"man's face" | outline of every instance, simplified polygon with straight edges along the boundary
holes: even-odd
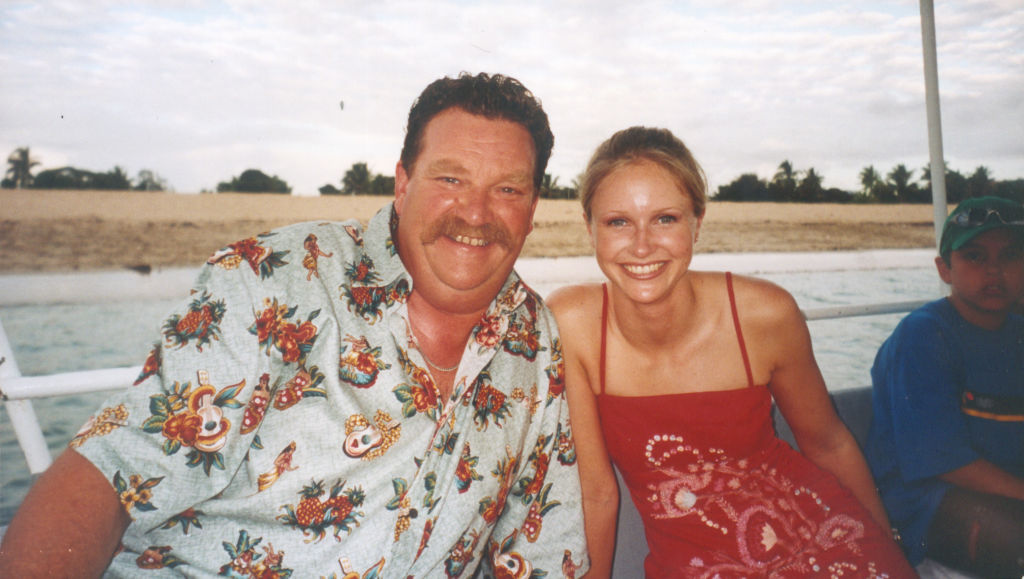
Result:
[[[1024,293],[1024,244],[1020,236],[1005,228],[991,230],[978,235],[960,249],[952,252],[948,266],[940,257],[936,261],[941,279],[953,287],[950,299],[964,318],[982,327],[990,327],[994,321],[997,328],[1007,314],[1021,298]]]
[[[531,135],[522,125],[504,120],[493,120],[452,107],[440,113],[428,123],[423,133],[420,153],[409,173],[399,162],[396,171],[395,209],[399,216],[397,238],[399,253],[413,280],[414,292],[435,307],[446,311],[467,313],[485,308],[496,295],[513,267],[532,225],[537,200],[533,180],[535,151]]]

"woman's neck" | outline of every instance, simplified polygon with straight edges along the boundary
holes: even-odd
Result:
[[[609,317],[625,340],[638,347],[662,347],[676,341],[690,333],[692,329],[699,326],[701,316],[697,303],[697,289],[694,285],[691,275],[677,285],[672,293],[662,300],[652,303],[639,303],[632,300],[625,294],[609,285],[610,303]]]

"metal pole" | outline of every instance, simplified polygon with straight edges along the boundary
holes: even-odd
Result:
[[[7,400],[3,393],[3,384],[5,380],[21,378],[21,374],[1,322],[0,324],[0,395],[12,424],[17,439],[23,451],[30,473],[35,474],[41,473],[50,466],[52,459],[43,434],[30,401],[26,400]]]
[[[935,244],[938,250],[943,224],[947,214],[947,204],[945,172],[937,66],[936,39],[934,9],[932,0],[920,0],[921,24],[923,48],[927,119],[929,142],[930,167],[934,221]]]

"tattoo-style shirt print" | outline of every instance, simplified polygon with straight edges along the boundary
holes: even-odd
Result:
[[[564,396],[562,357],[554,319],[539,297],[513,274],[470,335],[450,398],[443,399],[411,335],[406,302],[414,287],[390,239],[395,216],[389,204],[364,229],[358,222],[297,224],[235,243],[215,253],[202,268],[191,295],[169,315],[133,387],[110,398],[70,443],[103,472],[133,520],[109,571],[114,576],[226,575],[236,577],[556,577],[581,575],[587,568],[575,454]]]

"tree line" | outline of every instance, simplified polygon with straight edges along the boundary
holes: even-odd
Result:
[[[119,165],[106,172],[95,172],[68,166],[54,169],[43,170],[33,176],[32,170],[41,164],[31,153],[29,147],[22,147],[14,150],[9,156],[7,162],[8,166],[0,187],[7,189],[95,189],[116,190],[167,191],[167,182],[154,172],[146,169],[141,170],[133,180]]]
[[[905,164],[898,164],[883,177],[872,164],[863,168],[859,174],[861,189],[855,192],[823,187],[823,177],[812,168],[802,171],[797,171],[787,159],[781,163],[771,179],[762,179],[752,173],[744,174],[727,184],[720,186],[711,199],[722,201],[752,201],[856,203],[930,203],[932,193],[931,172],[929,164],[922,168],[916,180],[914,170],[908,169]],[[994,180],[988,168],[980,166],[968,176],[945,166],[945,180],[947,203],[957,203],[967,198],[992,195],[1013,199],[1024,203],[1024,179]]]
[[[373,173],[365,162],[357,162],[342,176],[340,189],[332,184],[326,184],[318,190],[321,195],[390,195],[394,193],[395,180],[394,176]],[[546,173],[541,182],[541,197],[555,199],[572,199],[576,198],[578,186],[574,181],[573,187],[562,187],[558,185],[558,178]]]
[[[870,164],[859,173],[861,189],[853,191],[825,187],[823,176],[813,169],[796,170],[790,161],[784,160],[770,179],[763,179],[752,173],[744,173],[728,184],[719,186],[710,198],[719,201],[743,201],[859,203],[927,203],[931,201],[931,173],[928,165],[916,172],[899,163],[883,176]],[[68,167],[32,172],[41,163],[31,155],[29,147],[20,147],[10,154],[2,188],[139,190],[144,191],[170,191],[167,181],[151,170],[142,169],[134,179],[118,166],[107,172],[96,172]],[[947,202],[956,203],[966,198],[987,195],[996,195],[1024,202],[1024,179],[995,180],[985,166],[979,166],[968,176],[946,166],[945,171]],[[394,195],[395,176],[373,173],[365,162],[356,162],[345,172],[337,185],[329,183],[319,188],[320,195]],[[275,175],[269,175],[257,169],[249,169],[218,184],[215,192],[275,193],[289,194],[293,191],[287,182]],[[579,176],[568,186],[560,186],[557,178],[545,173],[539,196],[549,199],[576,199],[578,194]]]

